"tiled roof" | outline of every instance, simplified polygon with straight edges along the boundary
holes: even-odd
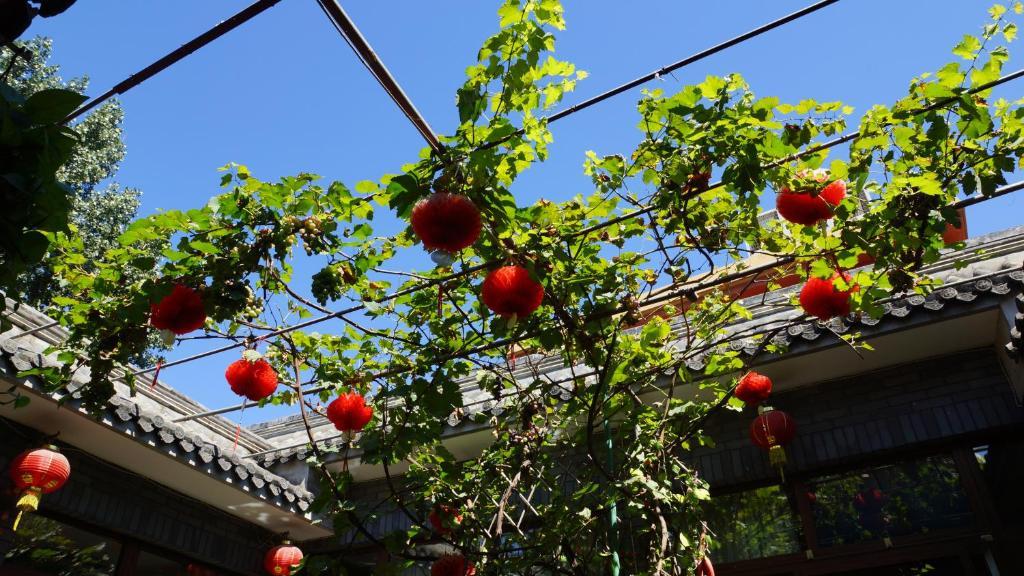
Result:
[[[181,462],[291,513],[303,514],[309,509],[313,496],[309,491],[241,456],[248,450],[269,448],[273,446],[247,430],[241,430],[239,447],[233,446],[234,427],[224,421],[205,425],[197,423],[175,424],[173,419],[185,413],[184,404],[191,410],[203,409],[182,395],[161,385],[158,390],[147,390],[130,399],[128,387],[122,382],[115,382],[116,392],[101,413],[92,415],[101,425],[120,432]],[[50,344],[42,333],[22,335],[30,326],[43,326],[50,320],[29,307],[19,306],[11,315],[15,328],[0,334],[0,375],[54,401],[62,401],[64,409],[84,412],[77,389],[84,383],[77,378],[62,391],[47,394],[41,380],[34,376],[18,378],[17,373],[34,368],[57,365],[57,361],[43,352]]]

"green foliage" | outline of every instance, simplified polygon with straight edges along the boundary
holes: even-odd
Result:
[[[77,143],[56,174],[57,180],[68,188],[70,204],[69,222],[83,239],[84,256],[88,262],[95,260],[116,244],[116,239],[136,216],[141,194],[138,189],[122,187],[111,181],[125,155],[122,131],[123,112],[117,100],[112,100],[100,106],[76,123],[72,128],[77,138]],[[15,58],[13,63],[11,51],[0,51],[0,69],[11,68],[6,80],[14,91],[24,97],[46,90],[59,89],[84,94],[88,86],[88,78],[62,79],[59,73],[59,67],[49,63],[53,47],[50,39],[38,37],[17,44],[32,55],[32,59]],[[44,310],[52,305],[54,298],[69,296],[54,278],[46,256],[43,261],[21,274],[11,294],[20,301]]]
[[[221,193],[200,209],[154,214],[133,223],[101,257],[87,261],[81,236],[54,233],[54,273],[69,290],[59,301],[71,338],[60,351],[66,364],[45,374],[55,389],[84,367],[90,379],[80,391],[93,408],[108,400],[118,366],[148,349],[148,307],[180,282],[201,291],[209,317],[204,336],[244,344],[260,338],[286,386],[268,402],[312,408],[299,402],[298,382],[316,382],[321,402],[348,388],[373,396],[374,424],[337,456],[357,445],[366,464],[409,467],[390,502],[413,522],[413,529],[388,533],[381,543],[391,551],[395,570],[421,559],[416,546],[431,536],[424,517],[435,504],[455,506],[464,515],[458,530],[445,540],[475,561],[481,574],[551,573],[604,574],[614,547],[607,514],[614,504],[639,551],[623,567],[628,574],[685,574],[707,550],[700,518],[709,489],[688,461],[689,448],[714,442],[701,431],[709,414],[738,407],[731,394],[735,377],[747,368],[742,346],[767,354],[782,352],[773,336],[806,318],[796,314],[769,324],[757,323],[742,296],[752,285],[772,289],[787,275],[827,277],[872,258],[876,264],[853,273],[855,311],[872,314],[893,291],[928,291],[932,283],[917,272],[938,257],[944,228],[959,221],[948,205],[965,194],[989,194],[1021,165],[1021,105],[968,92],[998,77],[1015,33],[1008,10],[996,10],[981,35],[958,44],[955,62],[913,81],[905,99],[865,112],[847,158],[835,158],[819,144],[846,129],[852,110],[839,103],[758,97],[739,75],[713,76],[673,93],[646,91],[638,105],[640,143],[629,154],[588,154],[583,168],[593,190],[564,201],[518,206],[510,189],[519,173],[545,159],[552,136],[542,115],[585,75],[553,57],[554,34],[566,25],[557,0],[506,0],[499,9],[500,31],[486,40],[457,95],[460,124],[440,154],[427,149],[401,173],[349,187],[305,174],[262,182],[238,164],[225,167]],[[388,265],[417,242],[411,231],[383,237],[373,229],[374,211],[386,206],[404,218],[431,189],[466,194],[482,209],[485,225],[481,238],[451,265],[408,272]],[[758,219],[761,203],[777,190],[824,166],[851,191],[827,224],[802,226]],[[513,324],[493,314],[479,300],[484,271],[507,263],[522,265],[545,286],[541,309]],[[457,459],[446,442],[446,426],[465,418],[464,392],[482,394],[497,408],[475,422],[491,429],[492,441],[473,459]],[[365,510],[345,498],[352,477],[323,469],[324,496],[317,502],[339,530],[364,527],[383,509]],[[539,377],[534,353],[557,357],[568,367],[563,378]],[[299,319],[328,314],[335,320],[321,332],[277,330]],[[743,276],[752,255],[769,263],[759,274]],[[607,422],[614,448],[610,461],[600,438]],[[321,466],[328,455],[319,450],[310,463]],[[316,268],[310,278],[297,277],[296,270]]]
[[[69,159],[78,137],[71,129],[55,124],[85,101],[83,97],[71,91],[56,89],[43,90],[24,98],[5,85],[0,84],[0,197],[7,208],[0,217],[0,288],[5,292],[12,292],[18,275],[41,260],[47,249],[48,241],[45,233],[66,230],[68,213],[70,209],[69,190],[57,179],[57,170]]]

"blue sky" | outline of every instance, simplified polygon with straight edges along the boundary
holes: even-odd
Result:
[[[360,64],[312,0],[284,0],[264,14],[122,97],[128,153],[116,180],[144,190],[142,213],[198,207],[219,190],[216,168],[230,161],[245,164],[262,180],[305,170],[350,184],[399,170],[401,164],[415,160],[424,142]],[[844,101],[859,111],[903,96],[909,79],[954,59],[949,50],[964,33],[977,33],[986,18],[987,0],[846,0],[648,85],[671,91],[711,74],[742,73],[756,93],[795,102],[803,98]],[[810,4],[812,0],[734,0],[730,2],[565,0],[568,29],[559,36],[557,54],[591,74],[566,101],[575,102]],[[482,40],[495,31],[497,0],[445,0],[433,2],[398,0],[390,2],[345,2],[346,9],[436,131],[450,133],[458,121],[453,97]],[[65,77],[87,74],[91,79],[90,95],[96,95],[248,4],[241,0],[109,1],[81,1],[59,18],[37,21],[28,32],[54,38],[54,58]],[[525,173],[513,189],[523,205],[542,197],[561,199],[589,190],[581,170],[584,152],[627,153],[638,140],[635,107],[639,89],[554,124],[550,161]],[[211,408],[238,402],[223,381],[223,367],[236,356],[229,354],[165,371],[160,377]],[[1021,200],[1014,195],[972,208],[967,219],[972,236],[1022,223]],[[246,410],[240,421],[247,424],[291,413],[291,409]],[[997,94],[1019,98],[1021,87],[1012,85]],[[423,254],[409,255],[410,265],[428,266]],[[1020,68],[1024,59],[1014,56],[1007,69]]]

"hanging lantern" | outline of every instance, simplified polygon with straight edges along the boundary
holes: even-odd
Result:
[[[755,405],[759,404],[768,398],[772,389],[772,382],[770,378],[755,371],[750,371],[741,378],[734,390],[734,396],[748,405]]]
[[[790,186],[783,187],[776,196],[776,208],[780,216],[790,222],[803,225],[813,225],[820,221],[827,220],[834,216],[834,208],[840,204],[846,195],[846,183],[842,180],[837,180],[821,187],[828,180],[828,173],[821,169],[812,171],[802,171],[797,174],[797,181]]]
[[[784,448],[794,437],[796,432],[796,425],[792,418],[783,411],[764,406],[760,408],[760,413],[751,424],[750,433],[751,439],[756,446],[769,452],[769,462],[781,472],[786,463],[786,454]]]
[[[822,320],[828,320],[834,317],[839,317],[849,315],[851,308],[850,295],[859,289],[856,285],[851,284],[852,280],[848,274],[842,274],[842,278],[848,286],[846,290],[840,290],[835,285],[836,280],[840,278],[840,274],[836,273],[829,279],[810,277],[801,290],[799,296],[799,302],[806,313]]]
[[[294,568],[301,564],[303,558],[303,554],[301,550],[286,540],[279,545],[271,549],[266,553],[264,561],[264,567],[267,573],[276,576],[290,576]]]
[[[453,530],[462,522],[462,516],[456,507],[442,504],[435,507],[428,516],[428,519],[435,532],[446,536],[452,534]]]
[[[242,353],[242,358],[230,364],[226,370],[225,376],[233,392],[252,401],[257,402],[273,394],[277,387],[278,381],[277,373],[269,363],[255,350],[247,350]]]
[[[472,563],[468,562],[465,557],[459,554],[450,554],[442,556],[435,561],[431,568],[431,576],[475,576],[476,572],[475,567]]]
[[[61,488],[70,476],[70,465],[66,457],[59,453],[54,445],[44,448],[25,450],[10,463],[10,476],[17,488],[22,492],[16,506],[19,511],[12,529],[17,530],[23,513],[37,511],[42,494],[49,494]]]
[[[336,429],[343,432],[352,433],[360,431],[372,420],[373,411],[372,407],[367,405],[364,397],[353,391],[349,392],[342,394],[328,405],[326,411],[326,416],[334,425]]]
[[[481,297],[485,305],[495,313],[513,322],[519,318],[527,316],[536,310],[543,300],[544,292],[543,286],[532,278],[528,270],[519,266],[505,266],[490,272],[483,283]]]
[[[695,576],[715,576],[715,570],[711,561],[708,556],[704,556],[697,565],[695,572]]]
[[[471,200],[465,196],[443,192],[437,192],[417,202],[412,211],[411,222],[414,232],[421,240],[426,250],[443,252],[451,255],[474,244],[478,238],[482,227],[480,211]]]
[[[203,327],[207,318],[202,298],[198,292],[184,285],[178,284],[173,288],[172,292],[157,303],[151,304],[150,321],[151,325],[164,333],[164,340],[169,344],[173,343],[174,336],[188,333]]]

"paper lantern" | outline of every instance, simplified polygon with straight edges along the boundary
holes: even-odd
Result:
[[[715,571],[712,562],[708,556],[704,556],[700,561],[697,566],[695,570],[695,576],[715,576]]]
[[[66,457],[59,453],[54,445],[43,448],[26,450],[13,459],[9,471],[11,479],[21,494],[16,506],[19,511],[13,526],[16,531],[24,512],[36,512],[42,495],[51,493],[61,488],[70,476],[70,465]]]
[[[431,576],[475,576],[476,572],[475,567],[472,563],[467,561],[464,556],[457,554],[450,554],[442,556],[434,562],[431,568]]]
[[[334,425],[337,430],[350,433],[360,431],[372,420],[373,411],[372,407],[367,405],[364,397],[356,392],[350,392],[342,394],[328,405],[326,411],[326,416]]]
[[[785,445],[792,441],[796,433],[796,425],[792,418],[784,412],[767,407],[762,407],[761,412],[752,422],[750,430],[750,436],[753,443],[762,449],[768,451],[771,465],[782,470],[786,463]]]
[[[481,297],[485,305],[494,312],[499,315],[513,320],[527,316],[536,310],[543,300],[544,292],[543,286],[532,278],[528,270],[519,266],[505,266],[490,272],[483,283]]]
[[[170,293],[159,302],[151,305],[150,324],[155,328],[177,335],[185,334],[203,327],[207,317],[202,299],[199,293],[195,290],[186,286],[177,284]]]
[[[428,250],[455,253],[474,244],[478,238],[482,227],[480,211],[471,200],[463,195],[439,192],[419,201],[412,210],[411,223],[414,231]]]
[[[264,561],[264,567],[267,573],[276,576],[290,576],[292,572],[303,560],[303,553],[299,548],[286,541],[281,544],[271,549],[266,553]]]
[[[455,507],[441,504],[435,507],[427,517],[434,531],[442,535],[450,535],[453,531],[461,522],[462,516]]]
[[[749,405],[755,405],[760,403],[767,399],[771,392],[772,388],[772,382],[770,378],[755,371],[750,371],[741,378],[734,390],[734,396]]]
[[[827,279],[812,277],[808,278],[799,295],[799,302],[806,313],[822,320],[828,320],[834,317],[847,316],[851,310],[850,296],[852,292],[858,291],[858,287],[851,284],[852,280],[849,275],[843,274],[844,281],[848,286],[846,290],[840,290],[835,285],[836,280],[841,277],[838,273]]]
[[[255,350],[247,350],[242,354],[242,358],[230,364],[226,370],[225,375],[231,389],[235,393],[252,401],[257,402],[273,394],[277,388],[278,376],[273,367]]]
[[[790,222],[803,225],[813,225],[820,221],[827,220],[834,216],[834,208],[840,204],[846,195],[846,183],[842,180],[836,180],[818,190],[811,187],[802,187],[795,190],[785,187],[776,196],[776,208],[780,216]],[[806,186],[814,186],[813,182]]]

